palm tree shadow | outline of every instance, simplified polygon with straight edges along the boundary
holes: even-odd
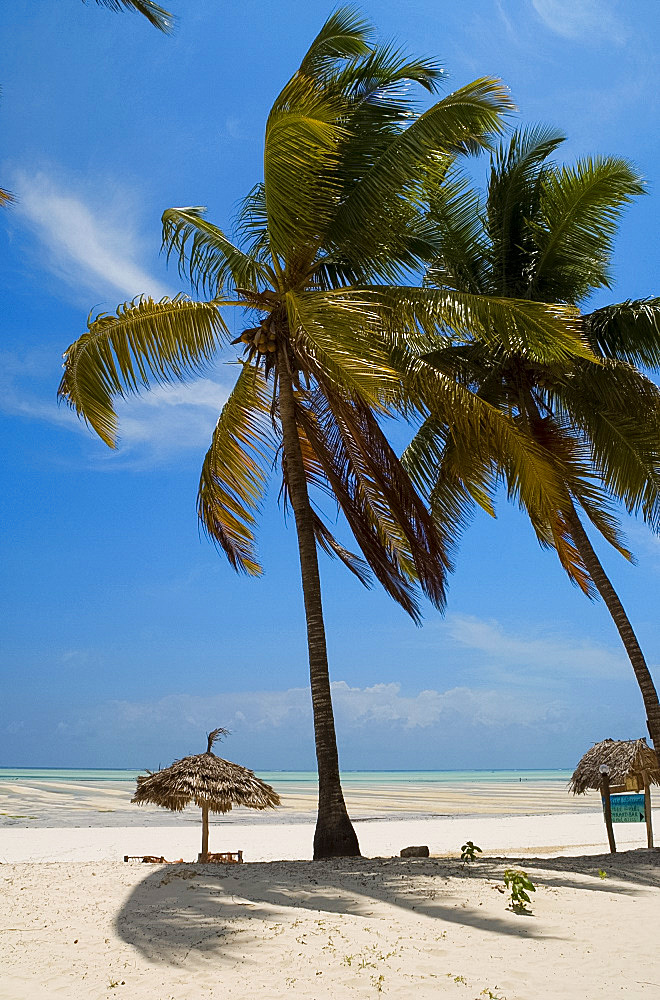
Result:
[[[469,866],[450,859],[359,859],[324,862],[289,862],[257,863],[241,866],[189,865],[155,869],[135,887],[117,916],[117,934],[151,961],[181,965],[192,955],[231,959],[239,950],[249,955],[258,949],[260,920],[275,925],[290,921],[295,909],[335,914],[392,919],[393,906],[446,923],[458,923],[492,933],[548,940],[554,936],[542,931],[534,920],[523,920],[502,908],[502,916],[495,916],[477,902],[466,902],[465,882],[491,880],[493,888],[502,883],[503,868],[512,866],[512,859],[484,859]],[[531,876],[538,886],[579,888],[588,891],[636,895],[647,885],[660,885],[660,864],[656,863],[650,875],[641,870],[624,884],[613,871],[614,880],[598,878],[598,868],[611,861],[610,855],[591,858],[525,859],[519,863],[528,870],[538,868]],[[594,877],[585,883],[584,874]]]

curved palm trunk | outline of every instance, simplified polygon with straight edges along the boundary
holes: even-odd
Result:
[[[618,630],[629,658],[642,695],[647,717],[647,728],[660,761],[660,705],[657,692],[643,653],[623,606],[603,568],[593,548],[574,506],[572,505],[566,513],[566,517],[573,539],[583,561]]]
[[[296,524],[307,627],[310,678],[319,784],[318,816],[314,839],[314,859],[360,855],[359,844],[345,805],[341,786],[328,666],[316,541],[313,526],[313,512],[310,504],[296,421],[292,380],[281,354],[278,359],[279,407],[289,492]]]

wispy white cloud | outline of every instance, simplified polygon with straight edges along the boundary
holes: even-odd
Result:
[[[119,424],[119,449],[111,452],[66,406],[58,406],[55,397],[57,379],[52,358],[44,351],[22,356],[8,352],[0,352],[0,412],[58,425],[90,438],[90,459],[109,468],[129,465],[133,468],[165,462],[185,450],[203,450],[208,446],[213,428],[230,391],[231,378],[201,378],[189,383],[170,386],[155,386],[151,391],[116,401]],[[39,393],[39,384],[45,376],[52,377],[52,384],[47,393]]]
[[[614,12],[612,5],[608,0],[532,0],[532,6],[545,25],[556,34],[569,39],[584,41],[596,38],[600,39],[605,38],[617,44],[623,44],[626,38],[626,31]]]
[[[159,386],[139,396],[122,401],[117,409],[119,420],[119,452],[108,453],[113,461],[130,460],[131,464],[145,460],[151,463],[165,461],[181,451],[205,448],[210,442],[211,434],[221,410],[229,394],[230,384],[203,377],[192,383],[173,386]]]
[[[44,171],[33,172],[16,171],[11,179],[13,191],[18,196],[14,213],[37,237],[41,250],[38,254],[39,264],[45,267],[67,286],[96,300],[130,299],[143,293],[158,298],[173,292],[145,268],[145,260],[154,256],[155,248],[147,246],[137,229],[133,198],[127,190],[99,181],[93,192],[77,190],[74,183]]]
[[[508,632],[496,621],[480,619],[474,616],[453,614],[439,627],[447,631],[454,642],[479,654],[481,669],[503,680],[523,677],[528,681],[533,678],[591,678],[618,679],[627,676],[630,669],[624,654],[617,649],[586,640],[579,640],[551,634],[516,634]]]

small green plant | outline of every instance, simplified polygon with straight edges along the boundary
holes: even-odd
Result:
[[[461,848],[461,861],[465,863],[476,861],[476,853],[482,853],[481,848],[477,846],[469,839]]]
[[[608,877],[608,873],[604,870],[603,869],[599,869],[598,871],[598,875],[601,880],[603,880],[607,878]]]
[[[374,976],[371,977],[372,984],[378,993],[382,993],[384,988],[384,982],[385,978],[383,974],[380,974],[378,977]]]
[[[490,988],[484,988],[479,995],[487,998],[487,1000],[507,1000],[502,994],[493,992]],[[496,991],[498,988],[496,985],[495,987]]]
[[[536,891],[534,885],[529,877],[524,871],[516,869],[507,869],[504,873],[504,880],[506,887],[510,893],[510,901],[511,909],[518,913],[527,912],[526,904],[531,902],[528,893]]]
[[[453,981],[458,984],[468,985],[467,981],[466,980],[462,975],[458,975],[458,976],[453,977]]]

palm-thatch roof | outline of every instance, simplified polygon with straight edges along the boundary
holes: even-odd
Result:
[[[227,731],[218,729],[209,734],[207,752],[175,761],[170,767],[137,778],[137,790],[131,801],[137,804],[152,803],[174,811],[181,811],[193,801],[198,807],[217,813],[227,813],[235,804],[257,809],[274,807],[280,804],[280,797],[271,786],[262,781],[249,769],[218,757],[212,751],[213,743]]]
[[[646,743],[644,738],[636,740],[618,741],[607,739],[595,744],[581,759],[577,766],[569,784],[570,790],[575,794],[583,794],[589,789],[600,789],[602,781],[601,766],[606,764],[609,768],[609,783],[614,786],[625,785],[627,778],[637,777],[641,779],[644,771],[649,784],[660,785],[660,769],[657,755]]]

